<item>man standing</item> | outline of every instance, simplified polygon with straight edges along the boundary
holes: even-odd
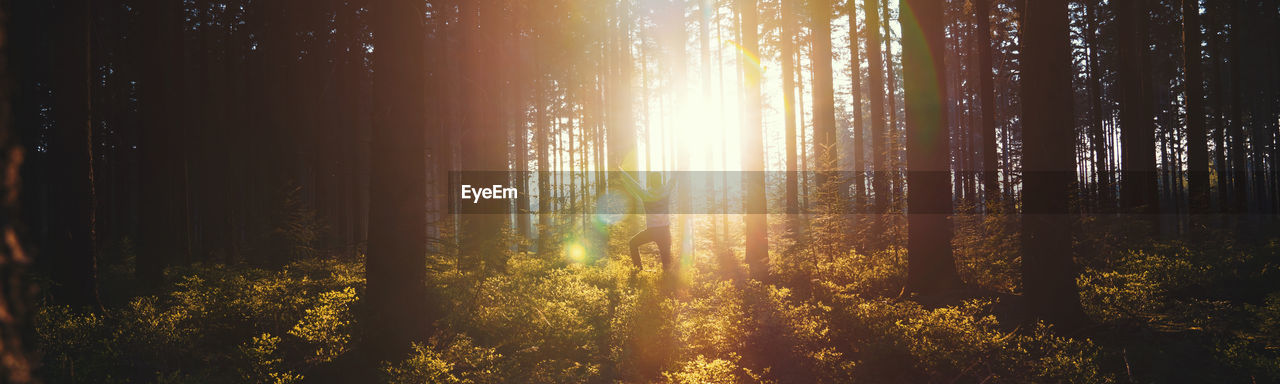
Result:
[[[677,183],[673,180],[664,186],[661,175],[656,172],[649,172],[648,183],[649,188],[644,188],[626,172],[618,168],[622,176],[623,186],[634,196],[641,201],[646,219],[646,229],[635,235],[629,241],[630,256],[636,268],[643,269],[639,251],[639,246],[652,242],[658,246],[660,254],[660,260],[665,271],[675,266],[671,261],[671,238],[668,212],[670,205],[670,196]]]

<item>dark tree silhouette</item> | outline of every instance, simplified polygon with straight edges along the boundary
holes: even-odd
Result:
[[[53,107],[55,127],[49,131],[49,155],[52,174],[52,199],[55,203],[49,218],[51,229],[47,252],[53,264],[51,293],[59,302],[77,307],[100,307],[97,290],[97,260],[94,233],[95,208],[92,158],[91,79],[90,32],[91,28],[90,5],[89,1],[69,1],[56,4],[55,42],[52,59],[57,72],[53,80],[54,103]]]
[[[779,18],[780,28],[779,45],[780,65],[782,69],[782,93],[785,122],[784,135],[786,156],[785,203],[785,213],[794,215],[799,213],[799,191],[797,167],[798,156],[796,142],[798,129],[796,122],[795,95],[796,86],[793,68],[795,64],[796,26],[794,16],[796,4],[794,0],[780,0],[780,11]],[[797,230],[792,226],[789,230]]]
[[[1068,41],[1067,0],[1028,1],[1023,9],[1023,94],[1024,137],[1022,261],[1023,282],[1028,308],[1033,316],[1068,329],[1080,326],[1084,319],[1075,282],[1075,267],[1073,259],[1071,221],[1067,215],[1069,198],[1076,175],[1074,170],[1071,68],[1070,46]]]
[[[184,129],[177,111],[180,107],[181,25],[175,16],[181,9],[176,2],[155,2],[141,5],[138,11],[145,27],[141,31],[146,49],[140,57],[143,77],[139,83],[139,109],[142,115],[139,139],[139,226],[136,277],[144,287],[154,288],[162,284],[164,267],[172,260],[181,259],[180,243],[174,230],[179,227],[180,206],[177,201],[178,189],[176,185],[181,137],[179,131]]]
[[[12,47],[9,2],[0,2],[0,80],[0,138],[0,231],[0,236],[6,240],[0,246],[0,311],[7,315],[0,318],[0,382],[13,383],[28,383],[33,381],[33,373],[36,361],[34,335],[32,324],[34,287],[28,274],[32,259],[25,249],[18,231],[20,220],[18,199],[21,191],[19,170],[22,165],[24,153],[11,126],[13,117],[11,104],[9,52],[25,48]]]
[[[1121,206],[1128,213],[1153,215],[1159,212],[1155,151],[1155,126],[1152,118],[1151,75],[1147,67],[1148,25],[1147,0],[1132,0],[1115,4],[1120,64],[1118,69],[1121,116]]]
[[[425,281],[427,224],[423,212],[427,197],[425,142],[427,116],[424,110],[427,73],[423,70],[427,37],[424,16],[416,5],[408,1],[390,1],[370,5],[369,12],[376,49],[373,54],[374,75],[373,92],[374,109],[370,167],[370,199],[369,240],[366,268],[368,310],[363,319],[369,331],[370,356],[379,360],[398,358],[408,352],[411,341],[424,339],[430,322]]]
[[[465,42],[461,45],[462,51],[458,53],[464,84],[460,89],[461,96],[462,120],[460,132],[462,171],[483,178],[498,177],[492,171],[507,171],[507,136],[505,130],[499,129],[498,113],[492,108],[501,106],[493,101],[502,93],[503,87],[497,76],[488,75],[501,71],[499,52],[503,27],[503,5],[495,2],[468,3],[463,1],[459,6],[459,23]],[[495,214],[468,214],[461,217],[461,266],[465,269],[506,270],[500,242],[493,240],[502,228],[506,216]],[[475,183],[481,185],[502,184],[506,179],[499,178]],[[568,140],[574,140],[571,131]],[[577,191],[571,188],[571,195]]]
[[[846,0],[846,10],[849,26],[849,42],[850,50],[852,123],[853,147],[850,152],[853,175],[854,201],[854,207],[859,210],[865,208],[866,195],[865,153],[862,90],[861,58],[858,43],[857,0]]]
[[[883,72],[885,68],[881,47],[879,8],[877,0],[864,0],[863,9],[865,17],[864,40],[868,65],[868,76],[869,112],[871,119],[871,146],[869,155],[872,159],[872,191],[874,196],[873,213],[883,213],[889,202],[887,172],[885,159],[887,155],[886,138],[887,134]]]
[[[1201,39],[1199,7],[1199,0],[1182,0],[1183,34],[1183,64],[1185,77],[1187,118],[1188,171],[1189,175],[1188,189],[1191,209],[1193,213],[1207,213],[1209,206],[1209,171],[1207,139],[1205,129],[1204,93],[1201,56]]]
[[[975,42],[978,56],[977,69],[978,90],[981,108],[980,126],[979,133],[982,139],[981,146],[982,178],[983,195],[987,204],[999,201],[1001,196],[998,175],[998,168],[996,136],[994,85],[992,60],[991,25],[991,13],[990,0],[975,0],[973,4],[976,23],[975,29],[976,38]]]
[[[807,4],[812,42],[811,63],[814,76],[812,80],[813,103],[814,145],[818,171],[831,171],[838,167],[837,131],[835,126],[831,34],[830,20],[832,15],[830,0],[809,0]],[[819,172],[818,185],[824,184],[827,180],[826,172]]]
[[[903,0],[900,9],[900,20],[902,27],[903,73],[906,119],[907,182],[911,187],[908,197],[908,265],[907,290],[925,295],[937,294],[960,286],[952,249],[953,228],[950,216],[952,208],[949,138],[946,109],[950,104],[942,87],[946,82],[946,69],[943,62],[945,43],[943,12],[944,1],[939,0]]]

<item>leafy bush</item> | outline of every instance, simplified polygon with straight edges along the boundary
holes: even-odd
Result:
[[[122,307],[108,308],[100,313],[81,313],[62,306],[45,306],[37,315],[36,329],[42,345],[45,370],[50,382],[150,382],[154,381],[231,382],[246,380],[261,382],[289,382],[300,380],[305,372],[343,352],[352,341],[351,309],[363,287],[361,264],[326,261],[296,261],[277,273],[251,268],[230,268],[223,266],[201,266],[169,271],[177,281],[166,295],[137,297]]]
[[[435,334],[401,359],[378,364],[385,380],[398,383],[603,382],[732,383],[761,382],[1106,382],[1122,375],[1136,381],[1205,381],[1219,375],[1227,381],[1280,381],[1280,293],[1267,289],[1280,245],[1269,244],[1257,249],[1193,247],[1179,242],[1151,242],[1119,254],[1087,257],[1079,282],[1085,310],[1100,324],[1068,337],[1040,323],[1005,324],[1008,305],[987,297],[935,307],[894,299],[905,279],[906,250],[892,246],[870,255],[852,251],[798,247],[774,259],[796,268],[779,273],[780,286],[746,279],[726,240],[716,255],[701,255],[678,274],[633,269],[625,251],[626,232],[613,233],[606,253],[577,258],[558,253],[583,239],[562,236],[538,253],[511,247],[501,250],[505,272],[458,269],[456,250],[444,242],[428,259],[428,282],[442,314]],[[364,287],[362,263],[312,260],[291,263],[278,270],[210,265],[171,268],[165,294],[135,297],[92,314],[57,306],[44,306],[36,320],[49,382],[241,382],[292,383],[318,377],[352,359],[361,337],[357,312]],[[970,245],[996,256],[969,255],[977,260],[1008,257],[1005,241]],[[992,282],[987,288],[1016,290],[1016,280]],[[980,225],[1004,226],[1003,217]]]
[[[502,356],[493,349],[475,346],[470,338],[460,334],[447,344],[436,341],[426,345],[414,343],[412,351],[407,359],[401,362],[385,364],[382,369],[390,383],[422,383],[461,384],[502,382],[509,368],[503,366]]]
[[[731,353],[724,358],[709,359],[701,355],[691,360],[680,363],[678,370],[663,373],[664,380],[673,384],[727,384],[750,383],[763,383],[770,382],[748,369],[739,366],[740,356]]]

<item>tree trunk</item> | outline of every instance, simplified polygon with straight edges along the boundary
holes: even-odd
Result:
[[[1229,19],[1231,27],[1229,34],[1230,91],[1231,119],[1229,134],[1231,173],[1230,172],[1232,197],[1231,202],[1231,213],[1244,213],[1247,208],[1247,182],[1248,175],[1245,157],[1244,137],[1245,133],[1244,126],[1245,107],[1242,97],[1242,88],[1245,84],[1241,80],[1244,75],[1243,56],[1241,51],[1243,43],[1247,38],[1242,26],[1243,18],[1241,14],[1244,1],[1230,1]]]
[[[424,214],[427,192],[426,179],[425,134],[428,121],[424,108],[426,102],[425,39],[427,35],[422,14],[410,2],[396,1],[370,5],[370,24],[377,48],[374,52],[374,110],[371,150],[369,242],[366,267],[368,311],[363,321],[369,331],[370,358],[374,361],[402,358],[409,349],[410,342],[424,339],[431,321],[425,282],[427,225]]]
[[[834,111],[834,98],[832,64],[831,25],[830,27],[831,9],[830,0],[808,0],[808,11],[811,24],[810,29],[812,40],[812,54],[811,63],[814,76],[812,80],[813,104],[814,143],[816,151],[818,175],[817,184],[822,187],[827,180],[827,173],[838,168],[838,150]]]
[[[881,50],[881,42],[878,0],[864,0],[864,14],[866,19],[865,32],[865,47],[868,64],[868,88],[870,100],[871,130],[871,147],[869,155],[872,159],[872,191],[874,196],[873,213],[883,213],[889,200],[886,174],[885,161],[887,155],[886,140],[886,120],[883,71],[885,67]]]
[[[1112,182],[1112,174],[1107,157],[1108,139],[1105,131],[1103,110],[1102,71],[1099,61],[1099,52],[1101,43],[1096,31],[1101,12],[1099,0],[1086,0],[1086,12],[1085,40],[1089,47],[1088,60],[1088,85],[1091,113],[1088,127],[1093,153],[1093,170],[1096,178],[1097,204],[1102,212],[1110,212],[1114,206],[1114,190]]]
[[[503,88],[497,77],[485,75],[502,72],[497,53],[501,39],[505,37],[501,5],[493,2],[470,3],[461,2],[459,22],[467,50],[463,55],[462,79],[472,79],[462,90],[463,125],[460,131],[462,151],[462,184],[487,185],[502,184],[506,179],[507,163],[506,159],[508,138],[505,130],[501,129],[493,109],[492,100],[497,100]],[[463,215],[460,247],[461,269],[474,270],[482,267],[487,270],[504,271],[506,262],[501,241],[494,236],[499,233],[507,216],[494,209],[486,209],[479,213]],[[490,201],[490,207],[502,204],[503,200]]]
[[[1159,211],[1155,154],[1155,129],[1153,121],[1150,76],[1146,63],[1148,28],[1147,0],[1133,0],[1116,4],[1118,31],[1118,49],[1120,58],[1119,79],[1121,114],[1121,150],[1122,154],[1121,169],[1121,206],[1128,214],[1156,215]]]
[[[33,297],[34,287],[28,275],[28,269],[33,259],[25,250],[18,231],[22,224],[19,215],[19,194],[21,190],[21,169],[23,154],[20,141],[11,126],[11,101],[10,82],[0,83],[0,174],[0,197],[0,233],[8,239],[0,249],[0,311],[7,315],[0,318],[0,381],[10,383],[29,383],[34,381],[33,374],[38,357],[34,354],[36,337],[33,325]],[[21,16],[26,19],[10,23],[10,2],[0,2],[0,78],[11,79],[9,51],[25,54],[29,47],[22,43],[17,47],[11,46],[10,31],[16,31],[20,34],[36,27],[36,16],[29,13]],[[21,57],[16,59],[18,71],[22,71],[22,63],[31,63],[31,58]],[[18,9],[23,10],[31,4],[20,4]]]
[[[768,277],[768,247],[765,191],[763,133],[762,118],[761,67],[753,65],[742,65],[746,97],[744,106],[743,145],[742,149],[745,191],[745,258],[750,270],[751,277],[761,281]],[[745,52],[748,57],[759,57],[758,40],[758,15],[756,7],[756,0],[738,0],[742,20],[740,25]]]
[[[1072,185],[1076,177],[1074,163],[1074,120],[1072,116],[1072,69],[1068,27],[1067,0],[1038,0],[1026,2],[1023,12],[1023,66],[1024,172],[1022,251],[1022,266],[1025,294],[1031,315],[1049,322],[1065,330],[1072,330],[1083,324],[1085,317],[1080,305],[1075,279],[1076,269],[1073,259],[1071,221],[1067,215],[1070,196],[1074,193]]]
[[[886,99],[888,118],[886,133],[890,135],[886,147],[881,149],[889,165],[894,168],[893,177],[890,181],[890,190],[888,194],[890,208],[900,209],[898,203],[903,195],[903,186],[905,179],[899,176],[902,159],[898,150],[904,139],[900,130],[896,106],[897,98],[896,93],[897,83],[893,52],[891,48],[892,44],[892,33],[890,27],[890,17],[888,1],[881,1],[884,54],[884,66],[886,82]]]
[[[990,18],[991,8],[988,0],[975,0],[974,7],[976,23],[976,39],[978,59],[977,67],[978,89],[981,107],[980,128],[980,134],[982,138],[982,181],[983,195],[987,204],[991,205],[1000,201],[1000,190],[999,186],[996,135],[994,90],[993,73]]]
[[[861,60],[857,37],[858,31],[856,16],[857,7],[856,0],[847,0],[846,8],[849,24],[851,78],[852,120],[853,147],[851,152],[854,190],[854,206],[858,213],[865,206],[866,180],[864,160],[865,159],[864,128],[863,121],[861,79]]]
[[[798,177],[797,170],[797,131],[795,101],[795,77],[793,72],[795,52],[795,27],[793,15],[795,5],[794,0],[780,0],[781,12],[780,18],[781,32],[779,39],[780,56],[782,73],[782,90],[785,125],[786,173],[785,186],[785,212],[789,215],[795,215],[799,213]],[[794,233],[797,229],[793,221],[790,217],[788,230]]]
[[[91,104],[92,71],[90,61],[90,4],[87,0],[60,2],[55,5],[55,45],[52,58],[54,68],[58,68],[52,80],[54,103],[52,107],[55,128],[49,130],[48,148],[50,160],[52,210],[50,219],[51,233],[47,250],[53,261],[51,293],[58,302],[76,307],[100,308],[97,290],[97,263],[94,233],[95,203],[94,194]]]
[[[958,288],[961,283],[956,270],[951,242],[953,235],[951,217],[952,205],[950,165],[950,144],[946,109],[951,106],[941,85],[946,84],[946,69],[944,63],[945,40],[943,14],[944,0],[904,0],[900,5],[900,20],[902,24],[903,72],[906,118],[907,183],[912,187],[908,197],[908,265],[907,290],[924,295],[931,295]]]

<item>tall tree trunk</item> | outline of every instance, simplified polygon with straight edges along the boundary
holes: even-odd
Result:
[[[550,95],[545,90],[545,81],[540,67],[535,81],[534,95],[535,109],[535,136],[536,157],[538,173],[537,177],[539,238],[538,243],[538,252],[543,255],[549,246],[550,236],[547,232],[552,224],[552,201],[551,178],[555,175],[551,172],[552,166],[549,156],[549,138],[552,134],[548,120],[550,114],[547,99]]]
[[[810,149],[808,135],[805,134],[806,120],[803,112],[799,112],[797,116],[797,128],[798,144],[797,155],[799,162],[799,204],[801,213],[807,213],[809,206],[809,188],[810,182],[809,177],[811,168],[809,158]],[[803,56],[801,50],[797,49],[793,74],[796,78],[795,84],[797,89],[796,106],[796,111],[804,111],[805,107],[804,98],[805,90],[802,60]],[[797,36],[799,45],[803,45],[805,41]]]
[[[854,193],[854,205],[856,210],[862,210],[865,206],[866,191],[865,158],[864,130],[862,104],[861,76],[861,63],[860,50],[858,44],[857,4],[857,0],[847,0],[846,7],[849,25],[850,56],[851,74],[852,121],[853,147],[851,152],[852,162]]]
[[[781,0],[780,16],[781,32],[779,39],[780,56],[782,73],[782,90],[785,124],[786,173],[785,186],[785,212],[789,215],[799,214],[799,206],[796,139],[797,131],[795,101],[795,78],[793,68],[795,64],[795,20],[793,16],[795,4],[795,0]],[[789,218],[789,231],[796,232],[795,222]]]
[[[814,145],[816,150],[818,177],[817,181],[820,186],[825,184],[828,178],[826,174],[838,168],[838,151],[834,109],[834,96],[832,66],[832,52],[830,19],[832,13],[830,0],[808,0],[808,8],[812,45],[811,61],[813,76],[812,82],[813,102]]]
[[[425,68],[426,31],[422,13],[409,1],[395,1],[369,5],[370,25],[375,38],[373,100],[375,106],[371,147],[369,243],[366,259],[367,300],[369,305],[364,322],[369,330],[370,358],[377,361],[400,358],[409,350],[410,342],[424,339],[431,320],[425,281],[427,224],[424,213],[427,193],[425,143],[427,74]]]
[[[1242,87],[1246,85],[1241,80],[1244,75],[1242,48],[1243,43],[1247,38],[1242,24],[1244,17],[1242,16],[1244,0],[1225,2],[1230,4],[1229,18],[1231,27],[1229,34],[1230,90],[1231,119],[1229,135],[1231,172],[1230,177],[1232,181],[1231,189],[1232,193],[1231,206],[1231,213],[1244,213],[1247,208],[1247,182],[1248,175],[1244,148],[1245,132],[1244,125],[1245,107],[1242,97]]]
[[[1039,0],[1026,2],[1023,13],[1023,67],[1024,173],[1022,251],[1023,282],[1030,314],[1067,330],[1078,328],[1085,321],[1076,286],[1072,247],[1071,220],[1067,217],[1069,201],[1074,192],[1072,186],[1076,177],[1074,163],[1074,120],[1072,116],[1072,70],[1067,11],[1067,0]]]
[[[53,260],[51,293],[58,302],[76,307],[100,308],[97,290],[97,261],[94,234],[95,210],[93,168],[93,134],[91,114],[91,99],[92,75],[89,37],[91,32],[90,2],[81,0],[56,3],[55,40],[57,44],[52,52],[53,67],[58,68],[52,81],[54,99],[53,116],[56,127],[49,130],[49,151],[53,207],[50,218],[51,234],[47,251]]]
[[[528,66],[512,66],[510,70],[512,94],[508,108],[512,120],[509,125],[513,131],[512,138],[515,142],[514,171],[513,181],[519,191],[528,191],[528,136],[529,132],[526,121],[527,117],[527,93],[532,72]],[[519,19],[524,16],[520,13],[513,13],[512,29],[509,42],[505,50],[509,60],[522,61],[526,58],[523,48],[529,43],[517,26],[526,25],[528,21]],[[521,193],[517,195],[515,211],[516,233],[527,239],[532,233],[532,228],[529,193]],[[604,108],[604,105],[597,104],[597,108]],[[525,250],[522,244],[520,251]]]
[[[879,9],[877,0],[864,0],[863,7],[866,23],[864,30],[866,55],[868,62],[868,88],[870,100],[871,130],[871,144],[870,155],[872,159],[872,191],[874,196],[873,213],[883,213],[888,205],[889,198],[885,159],[888,155],[886,145],[886,119],[883,71],[885,67],[881,50],[881,43]]]
[[[503,172],[508,170],[506,158],[508,140],[505,130],[501,129],[491,101],[501,96],[502,86],[497,77],[485,75],[501,72],[497,53],[500,41],[505,37],[502,5],[495,2],[461,3],[460,27],[465,29],[462,38],[467,51],[463,53],[463,78],[473,82],[463,88],[463,125],[461,133],[463,184],[486,185],[502,184],[506,178]],[[462,215],[460,253],[463,270],[482,268],[488,270],[505,271],[505,253],[500,251],[502,244],[493,236],[500,232],[506,217],[489,208],[480,213]],[[491,201],[490,207],[502,204]]]
[[[1209,185],[1208,153],[1205,131],[1205,119],[1204,96],[1201,56],[1201,38],[1198,0],[1182,0],[1183,25],[1183,60],[1187,101],[1187,142],[1188,146],[1189,196],[1191,213],[1202,214],[1208,212],[1209,202]]]
[[[742,158],[746,174],[744,178],[745,200],[745,256],[752,278],[764,281],[768,276],[768,249],[766,203],[764,169],[763,129],[762,120],[761,67],[753,65],[743,65],[745,93]],[[756,7],[756,0],[737,0],[742,19],[740,27],[744,49],[747,57],[759,57],[758,40],[758,15]]]
[[[1120,59],[1119,77],[1121,113],[1121,149],[1122,155],[1121,204],[1127,213],[1134,214],[1153,215],[1159,212],[1155,155],[1155,127],[1153,121],[1150,74],[1146,65],[1148,29],[1148,13],[1147,0],[1132,0],[1116,4],[1118,31],[1118,48]]]
[[[1102,69],[1099,62],[1101,42],[1096,32],[1101,15],[1101,5],[1099,0],[1085,0],[1086,12],[1085,41],[1088,46],[1088,85],[1091,114],[1089,121],[1089,135],[1093,152],[1093,170],[1096,178],[1098,199],[1097,203],[1102,212],[1109,212],[1114,206],[1114,189],[1112,185],[1112,173],[1107,159],[1108,138],[1105,131],[1104,122],[1106,118],[1103,113]]]
[[[1223,2],[1209,4],[1207,9],[1214,32],[1208,41],[1212,58],[1212,73],[1214,74],[1213,91],[1210,95],[1210,99],[1213,106],[1213,126],[1212,139],[1214,143],[1214,163],[1216,199],[1218,213],[1227,212],[1229,208],[1229,179],[1230,168],[1227,160],[1226,143],[1226,130],[1228,115],[1226,108],[1227,87],[1229,83],[1224,72],[1224,66],[1222,62],[1227,53],[1223,48],[1224,37],[1222,31],[1225,30],[1223,13],[1225,7]]]
[[[16,46],[10,44],[11,30],[20,33],[28,32],[36,26],[36,16],[30,13],[21,15],[25,19],[10,23],[10,2],[0,2],[0,78],[5,80],[0,86],[0,197],[0,233],[6,240],[0,248],[0,299],[0,312],[7,314],[0,318],[0,381],[17,384],[34,382],[33,373],[39,358],[35,355],[36,337],[33,326],[34,285],[30,280],[28,272],[32,260],[23,245],[18,231],[20,227],[19,204],[21,177],[20,172],[23,156],[21,142],[12,128],[13,115],[11,107],[12,94],[9,85],[12,80],[10,67],[10,51],[25,54],[29,43],[20,43]],[[17,72],[23,71],[23,63],[31,63],[30,57],[17,57]],[[18,4],[19,10],[28,10],[31,4]]]
[[[999,186],[996,135],[994,90],[991,37],[992,32],[990,23],[991,13],[990,0],[975,0],[974,7],[976,26],[976,38],[978,62],[977,67],[978,90],[981,108],[980,127],[980,134],[982,138],[982,177],[983,196],[988,205],[999,202],[1001,196]]]
[[[136,258],[135,277],[146,290],[159,286],[163,279],[162,273],[170,258],[177,257],[179,247],[174,231],[182,226],[173,213],[177,208],[174,183],[176,178],[175,155],[180,142],[176,131],[183,129],[171,111],[179,109],[177,101],[177,85],[181,78],[179,71],[181,56],[181,26],[177,19],[169,17],[179,12],[174,10],[179,3],[167,2],[147,3],[139,9],[141,24],[150,27],[142,33],[145,43],[140,51],[143,77],[139,83],[141,126],[139,141],[140,185],[139,200],[146,203],[139,204],[139,252]]]
[[[907,183],[912,187],[908,197],[908,265],[907,290],[929,296],[960,287],[960,280],[956,270],[951,242],[953,237],[950,162],[950,144],[946,109],[951,106],[943,87],[946,82],[946,68],[943,61],[946,41],[944,31],[944,0],[904,0],[900,5],[900,21],[902,26],[903,72],[906,118]]]
[[[903,139],[898,122],[897,105],[897,83],[892,44],[893,37],[890,27],[890,14],[888,1],[882,0],[881,4],[882,20],[881,26],[883,34],[884,56],[884,66],[886,82],[886,99],[888,118],[886,133],[890,135],[888,140],[887,147],[882,149],[887,162],[894,168],[894,176],[890,181],[889,206],[893,208],[899,208],[898,203],[903,195],[903,188],[904,178],[898,177],[902,160],[898,149],[902,143]]]

